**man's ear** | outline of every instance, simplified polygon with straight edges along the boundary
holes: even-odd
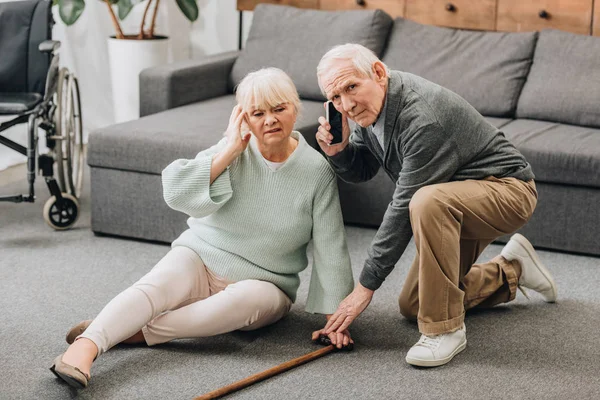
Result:
[[[376,61],[373,65],[372,67],[374,75],[376,81],[381,81],[385,79],[387,79],[387,72],[384,64],[380,61]]]

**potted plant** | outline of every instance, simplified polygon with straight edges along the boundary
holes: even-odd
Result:
[[[99,0],[106,4],[110,18],[115,30],[115,35],[108,38],[108,50],[113,97],[113,105],[116,123],[139,118],[139,74],[143,69],[162,64],[168,63],[169,38],[155,34],[155,29],[160,0]],[[68,26],[74,24],[79,18],[85,9],[85,0],[52,0],[58,7],[60,19]],[[145,1],[144,10],[139,26],[139,31],[132,33],[124,33],[119,22],[127,17],[135,6]],[[192,22],[198,18],[198,8],[196,0],[176,0],[177,5],[187,19]]]

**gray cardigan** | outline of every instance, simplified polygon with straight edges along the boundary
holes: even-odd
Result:
[[[349,145],[341,152],[329,159],[333,168],[342,179],[349,182],[362,182],[373,178],[382,166],[391,179],[396,182],[396,188],[381,225],[372,243],[360,279],[362,285],[373,290],[377,290],[392,270],[404,251],[412,236],[412,231],[409,216],[409,203],[414,193],[421,187],[433,184],[471,179],[483,179],[490,176],[501,177],[513,177],[525,181],[535,178],[531,168],[523,156],[505,137],[503,133],[489,123],[473,107],[457,94],[438,85],[412,74],[391,70],[386,98],[384,138],[384,149],[379,145],[371,127],[363,128],[357,125],[351,136]]]

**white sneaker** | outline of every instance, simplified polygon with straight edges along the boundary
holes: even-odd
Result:
[[[466,335],[466,328],[464,324],[459,330],[450,333],[433,336],[421,335],[420,339],[408,352],[406,356],[406,362],[412,365],[424,367],[433,367],[443,365],[451,361],[454,356],[464,350],[467,344]]]
[[[518,282],[519,288],[528,299],[529,297],[522,288],[523,287],[531,289],[541,294],[546,302],[555,302],[557,297],[557,287],[550,273],[544,266],[539,258],[530,242],[523,236],[519,234],[514,234],[501,252],[502,256],[509,261],[516,260],[521,264],[521,275]]]

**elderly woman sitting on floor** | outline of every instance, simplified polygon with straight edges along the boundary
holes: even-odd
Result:
[[[306,250],[310,240],[314,239],[312,273],[306,307],[307,312],[330,314],[353,289],[353,279],[339,202],[335,175],[325,159],[307,143],[301,134],[293,129],[300,107],[299,97],[291,79],[281,70],[269,68],[248,74],[238,86],[236,96],[238,104],[232,111],[225,137],[214,146],[201,152],[192,160],[180,159],[171,163],[162,173],[164,199],[170,207],[189,215],[189,229],[173,242],[172,248],[149,273],[110,301],[93,321],[84,321],[71,329],[67,336],[70,347],[55,359],[52,371],[72,386],[81,388],[88,385],[92,363],[99,356],[118,343],[144,343],[150,346],[181,338],[205,337],[238,330],[253,330],[278,321],[289,312],[299,286],[299,273],[308,266]],[[347,331],[342,334],[331,333],[330,339],[340,347],[352,341]]]

